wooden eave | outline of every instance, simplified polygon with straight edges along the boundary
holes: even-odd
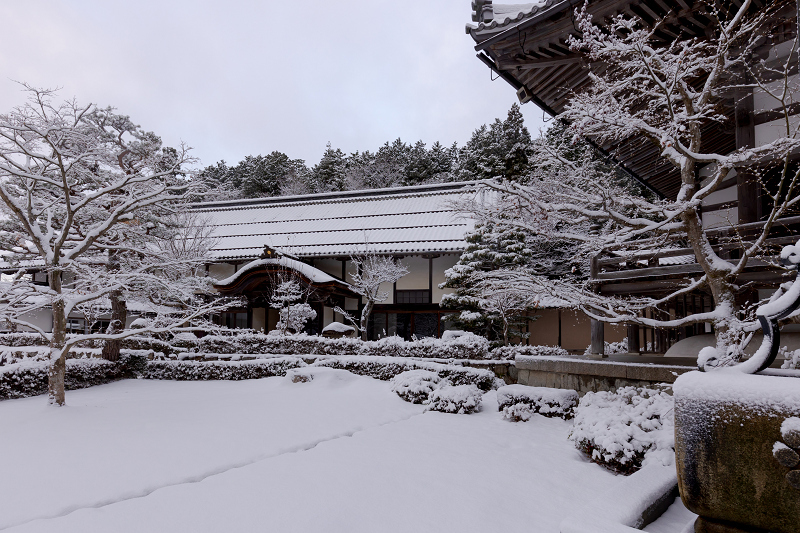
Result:
[[[347,283],[336,279],[325,282],[315,282],[298,271],[280,264],[265,264],[244,273],[229,284],[214,284],[214,288],[222,295],[227,296],[241,295],[254,291],[258,286],[275,279],[276,275],[284,273],[290,275],[304,286],[309,287],[326,296],[330,295],[351,298],[359,298],[359,294],[354,293]]]
[[[517,90],[525,87],[532,101],[552,116],[563,112],[571,94],[589,85],[589,72],[605,69],[605,65],[591,64],[569,50],[566,42],[569,36],[580,36],[573,22],[573,10],[578,3],[566,2],[550,2],[531,16],[507,25],[497,31],[477,29],[470,32],[477,43],[475,47],[480,59]],[[596,21],[607,21],[618,15],[634,16],[651,26],[659,20],[664,20],[656,34],[665,41],[670,41],[679,36],[703,38],[709,21],[702,13],[702,0],[594,0],[589,3],[588,10]],[[610,155],[635,177],[662,196],[673,199],[680,189],[679,170],[662,158],[658,146],[641,138],[631,138],[615,144],[598,146]],[[708,123],[702,129],[702,141],[705,150],[721,153],[731,152],[736,148],[734,128],[716,123]],[[733,101],[731,97],[722,112],[733,117]],[[765,4],[765,0],[753,0],[753,10],[762,9]],[[739,8],[741,0],[730,0],[731,8]]]

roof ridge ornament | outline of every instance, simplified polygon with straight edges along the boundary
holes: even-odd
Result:
[[[472,7],[473,11],[472,18],[473,22],[484,23],[488,23],[492,21],[494,17],[494,13],[492,4],[492,0],[472,0]]]
[[[284,254],[268,245],[264,245],[263,251],[260,256],[260,259],[273,259],[278,258],[284,255]]]

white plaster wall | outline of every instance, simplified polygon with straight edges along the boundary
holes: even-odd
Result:
[[[352,275],[356,274],[357,272],[357,267],[352,261],[348,260],[346,262],[346,278],[345,282],[352,283]]]
[[[47,332],[52,332],[52,312],[48,309],[40,309],[31,313],[23,315],[20,318]],[[19,331],[34,331],[30,328],[20,326]]]
[[[783,119],[773,121],[761,124],[755,126],[755,144],[759,146],[770,143],[779,138],[787,136],[786,123]],[[792,115],[789,120],[791,131],[796,131],[800,120],[800,115]]]
[[[350,298],[345,298],[345,304],[344,309],[348,311],[357,311],[359,306],[359,301],[358,299]]]
[[[703,228],[716,228],[734,225],[738,223],[738,207],[732,207],[732,208],[702,213]]]
[[[766,84],[766,91],[760,88],[756,88],[753,92],[754,111],[757,113],[770,110],[780,109],[782,105],[779,99],[782,95],[784,88],[784,80],[777,80],[770,83]],[[787,105],[798,100],[798,87],[800,80],[797,74],[789,76],[788,82]]]
[[[209,265],[208,273],[210,277],[219,280],[227,278],[233,275],[236,270],[234,264],[224,263],[213,263]]]
[[[448,254],[433,259],[433,280],[432,303],[437,303],[441,302],[441,298],[445,294],[454,292],[453,289],[439,289],[437,286],[445,281],[445,276],[444,272],[456,264],[460,256],[459,254]]]
[[[331,323],[335,321],[334,318],[334,313],[333,309],[328,307],[324,307],[323,310],[323,328]]]
[[[382,304],[394,304],[394,293],[393,289],[394,287],[392,283],[384,283],[380,285],[379,292],[388,294],[387,300],[378,303]]]
[[[703,199],[702,205],[710,205],[725,202],[736,201],[738,200],[737,193],[737,188],[735,185],[730,187],[713,192]]]
[[[397,281],[397,289],[402,290],[425,289],[429,289],[429,259],[416,256],[407,256],[401,261],[408,269],[409,273],[404,276]]]

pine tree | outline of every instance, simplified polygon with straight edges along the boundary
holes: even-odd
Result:
[[[502,269],[529,268],[534,252],[528,246],[525,232],[499,222],[494,221],[477,224],[474,230],[466,235],[467,246],[456,265],[445,272],[445,282],[439,287],[456,289],[455,293],[445,295],[440,303],[442,307],[461,310],[455,321],[457,326],[486,336],[491,339],[500,339],[503,329],[503,319],[482,304],[482,294],[479,285],[481,273]]]
[[[244,198],[253,198],[275,196],[279,195],[288,174],[297,161],[292,161],[286,154],[276,151],[266,156],[248,156],[232,169],[234,182]]]
[[[528,170],[528,163],[531,147],[531,137],[526,127],[518,104],[514,103],[508,113],[507,118],[503,121],[497,119],[488,127],[484,125],[477,129],[459,154],[459,167],[457,171],[458,178],[464,180],[497,178],[518,181],[524,177]]]
[[[328,142],[324,153],[320,161],[313,169],[311,175],[314,192],[341,191],[346,190],[346,157],[341,149],[333,149],[330,142]]]

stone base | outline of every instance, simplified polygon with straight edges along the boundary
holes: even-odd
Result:
[[[603,360],[574,359],[550,357],[520,357],[516,359],[517,383],[524,385],[575,390],[581,395],[588,392],[613,391],[624,386],[649,387],[661,383],[673,383],[679,374],[691,371],[692,367],[672,365],[640,364]]]
[[[694,533],[770,533],[766,530],[719,521],[698,517],[694,525]]]
[[[782,438],[780,428],[783,420],[800,415],[800,378],[744,374],[734,371],[721,370],[707,373],[691,372],[680,376],[674,385],[675,408],[676,462],[681,498],[688,509],[701,517],[695,524],[695,533],[798,533],[800,529],[800,491],[792,487],[785,477],[789,469],[781,465],[773,455],[773,445]]]

